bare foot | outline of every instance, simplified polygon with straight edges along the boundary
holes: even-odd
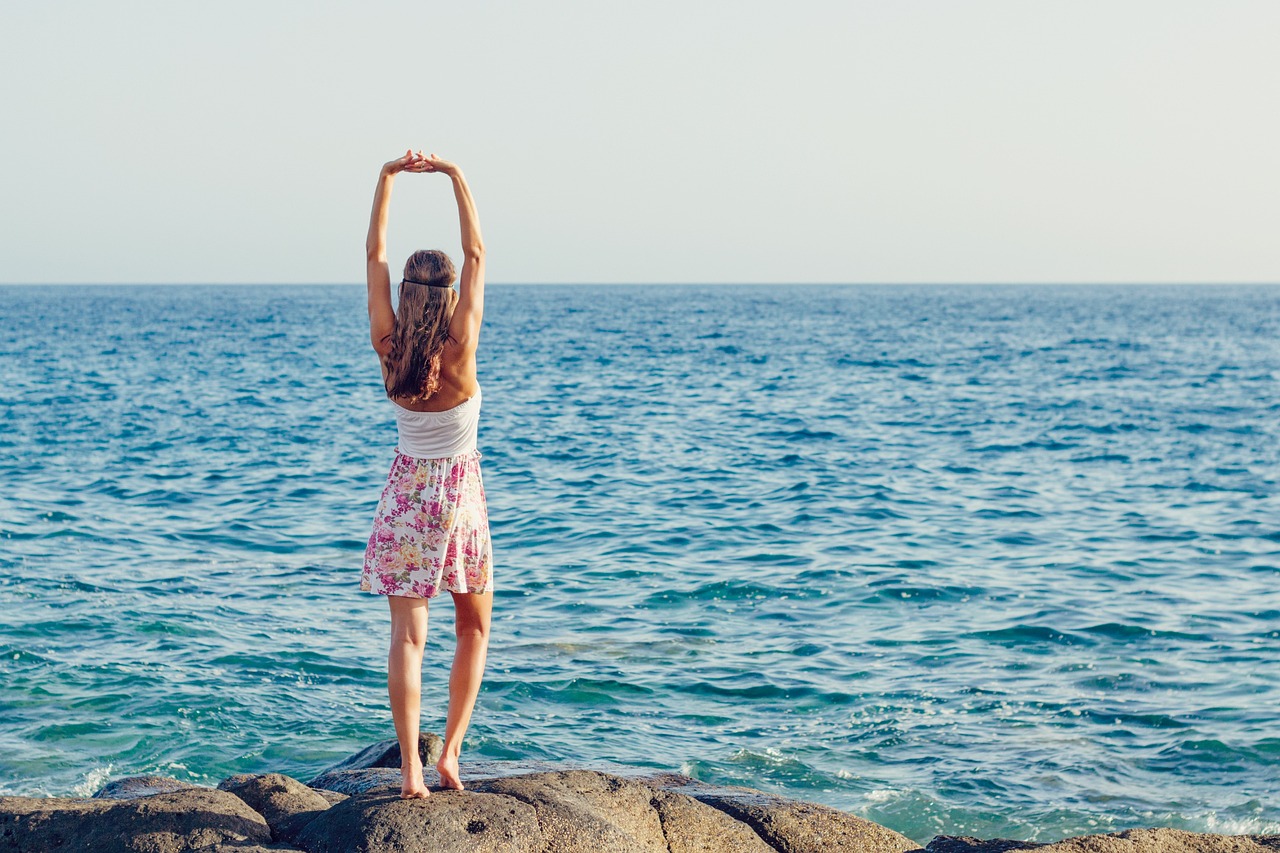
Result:
[[[402,765],[402,789],[400,795],[402,799],[421,798],[428,798],[430,791],[425,787],[421,761],[417,760],[408,765]]]
[[[441,787],[458,790],[465,790],[459,776],[459,757],[445,752],[436,763],[436,768],[440,776]]]

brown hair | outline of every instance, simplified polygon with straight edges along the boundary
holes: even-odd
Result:
[[[416,402],[426,400],[439,390],[442,352],[449,338],[450,321],[458,296],[452,285],[455,275],[454,265],[446,253],[436,250],[419,250],[409,257],[404,268],[404,281],[400,285],[397,309],[390,352],[387,358],[388,373],[385,385],[388,396]]]

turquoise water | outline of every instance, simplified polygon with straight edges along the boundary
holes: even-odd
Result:
[[[1280,832],[1280,401],[1280,287],[619,287],[491,286],[479,367],[486,398],[479,436],[494,533],[497,588],[489,667],[463,758],[611,760],[786,793],[862,814],[923,842],[939,833],[1038,839],[1156,824],[1219,832]],[[235,772],[281,771],[303,779],[372,741],[394,736],[385,695],[386,600],[358,591],[361,554],[396,436],[367,333],[363,287],[148,287],[0,287],[0,794],[88,794],[114,776],[155,772],[210,785]],[[431,606],[423,727],[442,732],[453,619],[447,597]]]

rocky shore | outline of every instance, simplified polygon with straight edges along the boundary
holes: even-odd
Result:
[[[231,775],[214,788],[151,775],[115,779],[90,798],[0,797],[0,852],[92,851],[142,853],[264,853],[269,850],[314,853],[492,853],[771,853],[1019,853],[1260,853],[1280,850],[1280,836],[1223,836],[1168,829],[1135,829],[1113,834],[1080,836],[1049,844],[938,835],[923,848],[895,831],[836,809],[740,787],[707,785],[685,776],[623,768],[569,768],[510,762],[471,762],[463,767],[463,791],[433,788],[427,799],[400,799],[399,748],[392,740],[372,745],[305,782],[277,773]],[[419,744],[424,766],[430,768],[439,756],[440,738],[424,733]]]

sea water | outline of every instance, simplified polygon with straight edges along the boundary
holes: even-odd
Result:
[[[479,438],[494,539],[496,593],[488,668],[462,758],[618,762],[773,791],[862,814],[922,842],[939,833],[1036,839],[1154,825],[1220,832],[1280,833],[1280,288],[1228,286],[490,286],[478,361],[484,399]],[[395,446],[394,421],[369,341],[363,286],[7,287],[0,301],[0,794],[89,795],[111,777],[154,772],[209,785],[233,773],[279,771],[303,780],[368,743],[394,736],[386,694],[387,600],[358,590],[363,547]],[[443,732],[453,609],[447,595],[432,603],[423,690],[423,729]]]

